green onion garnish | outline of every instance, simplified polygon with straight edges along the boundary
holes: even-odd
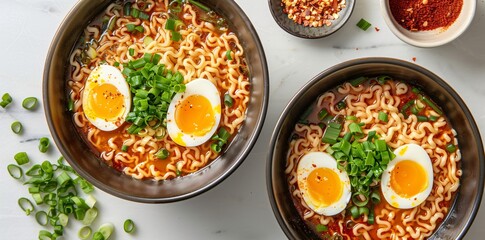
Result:
[[[362,17],[356,25],[361,29],[365,31],[369,28],[372,24],[371,24],[367,21],[364,19]]]
[[[49,240],[53,239],[53,237],[52,233],[48,232],[50,231],[44,230],[40,230],[39,233],[38,238],[39,236],[39,240]]]
[[[25,109],[30,110],[34,110],[36,108],[38,100],[36,99],[38,98],[32,97],[28,97],[23,100],[22,105]]]
[[[172,35],[171,39],[176,42],[181,40],[182,37],[180,33],[178,32],[172,31]]]
[[[232,51],[231,50],[227,50],[225,54],[227,60],[233,60],[231,54]]]
[[[344,100],[341,101],[336,104],[336,108],[339,110],[341,110],[345,108],[347,106]]]
[[[230,108],[233,106],[233,98],[228,94],[230,93],[226,93],[224,96],[224,105]]]
[[[85,214],[84,219],[82,221],[84,225],[90,225],[96,218],[98,214],[98,211],[96,207],[94,207],[89,209],[85,212]]]
[[[126,152],[128,151],[128,146],[126,145],[122,145],[121,150],[121,151]]]
[[[318,118],[321,122],[328,114],[328,110],[326,108],[322,108],[319,112],[318,114]]]
[[[166,30],[175,31],[175,22],[176,20],[172,18],[168,18],[166,21],[165,28]]]
[[[438,106],[437,106],[429,99],[427,97],[421,96],[421,99],[420,100],[424,102],[424,103],[432,108],[437,114],[441,115],[443,114],[441,110],[440,110]]]
[[[50,143],[49,138],[45,137],[41,137],[43,138],[40,138],[39,145],[38,144],[39,151],[43,153],[47,152],[48,148],[49,150]]]
[[[89,226],[83,226],[83,227],[79,229],[78,233],[78,237],[82,240],[86,240],[87,239],[91,236],[92,230]]]
[[[439,117],[434,115],[430,115],[428,118],[429,120],[433,122],[437,121]]]
[[[101,232],[95,232],[93,235],[93,236],[92,240],[106,240],[106,239]]]
[[[135,54],[135,50],[133,48],[129,48],[129,54],[130,56],[134,56]]]
[[[349,210],[352,217],[352,218],[357,219],[360,215],[359,216],[359,211],[357,206],[352,206]]]
[[[132,8],[131,11],[131,16],[135,18],[138,18],[140,13],[140,10],[135,8]]]
[[[11,177],[15,179],[19,179],[23,177],[23,172],[22,168],[21,168],[17,165],[13,164],[9,164],[7,167],[8,172]]]
[[[101,233],[104,238],[102,239],[108,239],[110,237],[114,230],[114,225],[110,223],[103,223],[99,228],[97,232]]]
[[[194,0],[189,0],[190,3],[198,7],[204,11],[207,12],[211,11],[210,10],[210,8]]]
[[[161,148],[155,155],[157,158],[162,159],[162,160],[167,158],[170,154],[168,150],[164,148]]]
[[[380,111],[378,114],[378,118],[379,120],[387,123],[388,121],[388,117],[387,113]]]
[[[67,107],[68,111],[72,112],[73,110],[74,112],[74,101],[71,99],[68,100],[68,105]]]
[[[216,153],[220,153],[222,151],[222,147],[217,143],[212,143],[211,146],[211,150]]]
[[[46,226],[49,220],[49,219],[46,212],[44,211],[38,211],[35,215],[36,220],[38,224],[42,226]]]
[[[452,153],[456,151],[456,146],[452,143],[450,143],[446,145],[446,150],[450,153]]]
[[[369,213],[369,209],[366,207],[360,207],[358,208],[359,216],[365,215],[368,215]]]
[[[18,204],[22,210],[27,214],[25,215],[30,215],[31,212],[35,210],[34,206],[30,200],[24,197],[18,199]]]
[[[30,160],[26,152],[20,152],[16,154],[15,153],[14,158],[18,165],[22,165],[28,163]]]
[[[11,129],[15,134],[19,134],[21,133],[23,128],[22,124],[18,121],[14,121],[11,125]]]
[[[379,76],[376,78],[377,82],[381,85],[384,85],[388,80],[392,80],[393,79],[389,76],[383,75],[384,76]]]
[[[140,12],[139,17],[140,19],[144,20],[148,20],[150,16],[146,13],[144,12]]]
[[[351,85],[353,86],[357,86],[361,84],[367,80],[369,78],[362,76],[357,78],[356,78],[350,81]]]
[[[316,227],[316,231],[319,232],[323,232],[328,231],[328,227],[325,225],[321,224],[317,224]]]
[[[134,222],[130,219],[126,219],[128,220],[125,220],[123,227],[124,225],[124,231],[127,233],[131,233],[135,230],[135,226]]]
[[[354,122],[358,121],[358,118],[355,116],[346,116],[346,120],[354,121]]]
[[[417,117],[418,122],[424,122],[428,121],[428,118],[425,116],[419,115],[415,116]]]
[[[133,32],[135,29],[136,25],[134,24],[127,24],[126,27],[128,32]]]
[[[2,97],[2,101],[0,102],[0,106],[3,108],[7,107],[13,100],[9,93],[5,93]]]

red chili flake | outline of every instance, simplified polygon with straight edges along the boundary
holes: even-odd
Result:
[[[415,63],[416,61],[416,57],[413,57],[412,59]]]
[[[375,27],[375,31],[378,32],[381,30],[377,27]]]

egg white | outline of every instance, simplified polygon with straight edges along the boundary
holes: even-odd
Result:
[[[83,92],[83,111],[87,119],[97,128],[104,131],[111,131],[116,129],[124,123],[131,107],[131,94],[127,83],[120,70],[115,67],[108,65],[100,65],[93,70],[87,78]],[[88,100],[90,95],[93,94],[93,90],[95,87],[105,83],[113,84],[123,96],[124,104],[124,111],[121,112],[120,115],[110,119],[107,119],[101,116],[97,116],[92,109]]]
[[[303,156],[298,164],[297,173],[297,178],[299,189],[306,204],[314,211],[319,214],[327,216],[333,216],[343,211],[346,207],[351,197],[351,187],[349,178],[346,172],[337,168],[337,162],[332,156],[327,153],[321,152],[310,152]],[[340,199],[336,202],[328,206],[323,206],[323,204],[313,199],[309,192],[308,193],[307,179],[310,173],[316,168],[326,168],[330,169],[337,174],[343,185],[343,191]]]
[[[198,78],[186,84],[186,89],[183,93],[179,93],[175,95],[170,104],[167,113],[167,132],[173,141],[182,146],[186,146],[191,147],[200,145],[209,140],[214,134],[219,126],[221,115],[221,103],[219,91],[213,83],[206,79]],[[184,133],[177,124],[175,120],[175,114],[176,108],[183,100],[192,95],[200,95],[205,97],[211,104],[215,120],[214,124],[208,132],[202,136],[196,136]]]
[[[381,178],[381,189],[385,199],[391,206],[402,209],[409,209],[417,206],[427,199],[431,192],[433,184],[433,170],[432,163],[428,154],[421,146],[414,144],[406,144],[395,149],[394,153],[396,156],[388,165]],[[422,166],[427,175],[426,178],[428,182],[426,189],[415,195],[407,198],[399,195],[393,190],[390,183],[391,173],[396,164],[405,160],[410,160]]]

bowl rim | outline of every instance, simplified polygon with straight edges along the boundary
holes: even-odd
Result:
[[[278,21],[276,14],[271,6],[272,2],[277,1],[282,1],[280,0],[268,0],[268,6],[270,10],[272,16],[277,25],[285,31],[293,36],[305,39],[318,39],[326,37],[331,35],[335,33],[339,30],[348,22],[352,15],[354,8],[356,0],[346,0],[346,2],[351,2],[350,6],[346,5],[346,7],[350,11],[342,21],[340,26],[334,30],[328,33],[323,34],[315,36],[312,36],[301,34],[297,32],[293,31],[280,21]],[[323,27],[318,27],[320,28],[327,27],[325,26],[321,26]],[[316,28],[314,27],[306,27],[309,28]]]
[[[396,23],[392,14],[390,11],[389,0],[380,0],[380,4],[381,12],[382,16],[391,32],[402,41],[406,43],[416,47],[429,48],[441,46],[449,43],[453,41],[463,34],[466,31],[473,21],[474,16],[476,11],[476,0],[470,0],[470,10],[474,13],[469,16],[465,16],[465,23],[457,29],[456,33],[447,38],[440,39],[433,42],[422,42],[413,38],[407,36],[400,31],[401,28],[404,31],[409,31]],[[464,0],[462,1],[468,1]],[[463,6],[462,9],[463,12]]]
[[[484,147],[478,127],[475,120],[466,104],[454,89],[440,77],[422,66],[399,59],[384,57],[367,57],[363,58],[352,59],[332,66],[324,70],[313,77],[298,90],[289,101],[278,118],[277,122],[270,139],[266,167],[266,184],[269,200],[275,217],[280,227],[289,239],[295,239],[290,230],[290,224],[283,216],[279,209],[277,201],[277,195],[274,190],[273,183],[274,161],[274,150],[281,131],[282,126],[285,119],[293,108],[299,98],[300,98],[314,85],[323,78],[337,71],[357,65],[378,63],[395,65],[418,71],[437,82],[442,87],[449,92],[462,108],[469,123],[472,131],[476,137],[475,139],[479,156],[483,159],[485,159]],[[479,173],[477,196],[472,204],[472,209],[468,220],[464,227],[458,234],[457,239],[462,239],[466,234],[473,222],[478,212],[484,191],[485,169],[485,164],[480,161],[479,168]]]
[[[55,51],[61,39],[62,33],[69,27],[67,23],[70,19],[74,18],[76,14],[86,3],[86,1],[79,0],[74,5],[60,23],[53,37],[47,52],[44,64],[42,89],[44,106],[44,112],[49,130],[58,150],[74,170],[99,189],[114,196],[127,200],[143,203],[165,203],[174,202],[191,198],[199,195],[215,187],[232,174],[245,160],[258,140],[264,125],[267,113],[269,98],[269,90],[270,86],[268,65],[263,46],[255,28],[247,15],[237,3],[233,0],[227,0],[226,4],[231,4],[240,15],[242,21],[246,23],[251,36],[252,36],[258,56],[261,60],[261,68],[262,72],[261,81],[263,81],[262,97],[261,104],[261,112],[255,119],[255,126],[253,131],[245,141],[248,143],[240,150],[244,152],[224,171],[211,181],[204,186],[193,191],[169,197],[145,197],[128,195],[98,180],[82,168],[77,165],[75,161],[71,159],[68,153],[63,147],[58,147],[64,145],[56,130],[51,117],[53,112],[48,103],[51,98],[48,93],[50,69],[54,63],[52,61]],[[209,164],[202,168],[196,172],[204,171]],[[149,179],[137,180],[140,181],[151,181]],[[173,182],[179,179],[172,179]],[[158,181],[161,183],[165,181]]]

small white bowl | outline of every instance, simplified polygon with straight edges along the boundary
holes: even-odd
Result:
[[[396,21],[390,9],[389,0],[380,0],[381,9],[385,22],[393,33],[394,34],[403,41],[411,45],[419,47],[434,47],[446,44],[452,41],[462,34],[468,27],[472,21],[476,10],[476,0],[463,0],[463,4],[462,9],[458,17],[452,25],[445,29],[439,28],[434,30],[418,31],[411,31],[404,28]]]

